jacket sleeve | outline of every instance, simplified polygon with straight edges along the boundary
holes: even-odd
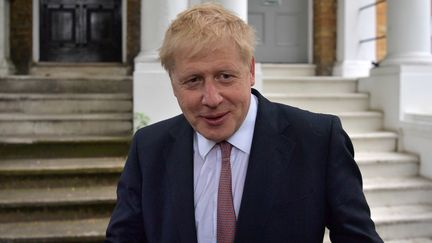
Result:
[[[374,223],[371,219],[370,214],[370,210],[362,190],[362,180],[360,171],[354,159],[354,150],[351,140],[342,128],[340,121],[336,116],[332,121],[329,144],[329,151],[327,163],[327,177],[326,181],[327,191],[327,211],[326,224],[329,229],[331,242],[342,243],[348,242],[353,243],[373,243],[384,242],[376,232]]]
[[[141,206],[141,169],[139,165],[139,159],[137,151],[137,141],[139,136],[135,135],[129,153],[124,169],[119,181],[117,191],[117,202],[109,223],[106,233],[105,243],[115,243],[126,242],[130,243],[137,242],[145,242],[144,229]]]

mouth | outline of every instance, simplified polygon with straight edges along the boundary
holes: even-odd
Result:
[[[208,125],[213,126],[219,126],[223,124],[229,113],[230,112],[224,112],[222,113],[210,114],[206,115],[202,115],[201,117]]]

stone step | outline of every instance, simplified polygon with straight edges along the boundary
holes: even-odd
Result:
[[[132,98],[131,94],[124,94],[120,93],[116,94],[72,94],[68,93],[64,94],[35,94],[13,93],[0,93],[0,113],[6,113],[19,112],[33,114],[59,114],[82,113],[96,113],[119,112],[132,112]]]
[[[68,187],[57,188],[3,189],[0,190],[0,222],[13,222],[28,221],[45,220],[68,219],[88,217],[92,217],[109,216],[114,208],[116,200],[116,185],[107,185],[104,186]]]
[[[101,218],[75,219],[76,220],[60,220],[46,221],[24,222],[0,223],[0,242],[8,242],[12,243],[17,242],[79,242],[83,243],[92,242],[102,242],[105,237],[105,232],[109,221],[109,217],[103,217]]]
[[[121,77],[125,76],[130,75],[130,68],[126,65],[119,63],[67,63],[43,62],[39,62],[31,67],[30,68],[30,75],[45,77],[110,77],[114,76]]]
[[[303,77],[304,76],[314,76],[315,74],[315,65],[309,64],[278,64],[262,63],[261,66],[263,74],[264,77],[269,76],[284,77],[299,76]]]
[[[327,76],[295,77],[280,77],[266,76],[263,81],[263,93],[283,93],[287,94],[304,93],[310,93],[314,94],[319,93],[353,93],[357,91],[357,80],[358,79]]]
[[[79,78],[55,77],[45,77],[31,76],[25,75],[27,76],[16,76],[0,77],[0,93],[45,93],[47,94],[62,93],[127,93],[132,94],[132,77],[124,76],[126,77],[114,77],[116,76],[102,77],[92,76]]]
[[[365,111],[369,109],[369,96],[364,93],[338,93],[332,94],[328,93],[324,94],[307,94],[299,93],[295,94],[273,93],[267,93],[266,96],[272,101],[297,107],[315,112],[330,113],[334,113],[352,111]]]
[[[59,136],[54,135],[20,136],[6,136],[0,135],[0,158],[54,158],[101,157],[125,156],[128,152],[132,134],[128,135],[114,136],[92,135],[94,136],[75,135]]]
[[[378,132],[360,133],[355,133],[349,134],[353,144],[355,152],[393,152],[396,150],[397,140],[398,135],[392,132],[387,132],[382,131]]]
[[[432,205],[403,205],[405,206],[381,207],[375,207],[371,208],[371,213],[380,235],[385,241],[405,239],[416,238],[432,238]]]
[[[367,200],[371,207],[378,206],[391,206],[398,205],[421,204],[432,204],[432,181],[418,177],[405,177],[403,178],[368,178],[364,180],[364,190]]]
[[[90,174],[97,173],[95,174],[112,173],[120,173],[123,169],[124,164],[126,157],[103,157],[101,158],[63,158],[41,159],[2,159],[0,162],[0,175],[4,176],[23,175],[29,176],[33,175],[70,174],[76,174],[81,173]]]
[[[381,112],[371,111],[361,111],[357,112],[345,112],[333,113],[341,119],[344,130],[350,133],[354,133],[369,132],[382,130],[383,126],[383,115]]]
[[[91,187],[81,187],[59,188],[41,188],[19,189],[4,189],[0,190],[0,208],[38,207],[49,207],[75,205],[81,205],[106,203],[111,204],[115,203],[116,199],[116,186],[93,186]]]
[[[132,133],[132,116],[131,111],[127,113],[116,113],[106,114],[102,113],[86,114],[36,114],[14,113],[0,113],[0,133],[4,135],[38,135],[42,134],[63,135],[76,135],[80,134],[95,135],[105,135],[128,134]]]
[[[432,205],[406,205],[404,206],[380,207],[375,207],[371,208],[371,216],[375,223],[377,232],[386,243],[427,243],[432,242]],[[326,231],[323,242],[330,243],[329,234],[328,229]]]
[[[355,154],[355,158],[359,166],[362,173],[363,178],[375,178],[380,177],[380,178],[403,177],[412,177],[418,175],[419,163],[419,158],[415,155],[392,152],[361,152]]]
[[[386,241],[386,243],[432,243],[432,238],[412,238],[410,239],[406,239],[394,240]]]
[[[0,161],[0,189],[39,188],[75,187],[94,186],[116,185],[127,157],[102,157],[100,158],[64,158],[42,159],[4,159]]]

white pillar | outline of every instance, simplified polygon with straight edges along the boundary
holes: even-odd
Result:
[[[387,57],[383,60],[382,65],[413,64],[432,64],[431,45],[431,24],[430,20],[431,4],[431,0],[412,0],[408,1],[404,0],[393,0],[388,1],[387,40]]]
[[[165,32],[171,21],[175,18],[178,13],[187,8],[187,0],[178,0],[174,1],[166,0],[142,0],[141,5],[141,51],[135,61],[136,63],[147,62],[155,62],[158,58],[158,49],[161,45]]]
[[[168,0],[142,0],[141,5],[141,50],[139,54],[135,59],[135,68],[133,76],[133,91],[134,127],[137,128],[143,122],[142,117],[148,117],[150,124],[173,116],[180,113],[176,99],[173,95],[169,76],[161,66],[158,57],[158,49],[160,48],[166,30],[171,22],[176,16],[180,12],[187,8],[188,4],[188,0],[178,0],[174,1]]]
[[[371,101],[371,108],[384,111],[384,127],[400,134],[398,150],[416,153],[420,156],[420,174],[427,177],[432,178],[432,154],[429,149],[432,142],[432,98],[431,94],[432,86],[432,71],[430,15],[431,5],[431,0],[393,0],[387,1],[388,11],[388,32],[387,36],[388,54],[379,67],[372,70],[369,78],[360,80],[359,89],[370,93]]]
[[[354,1],[350,0],[338,0],[337,19],[337,61],[333,70],[333,74],[337,76],[350,77],[354,77],[369,76],[369,72],[372,65],[372,61],[375,61],[375,41],[365,41],[363,40],[374,38],[376,35],[376,24],[375,5],[374,7],[375,0],[358,0]],[[366,6],[370,7],[362,8]]]
[[[247,22],[248,10],[248,1],[246,0],[218,0],[224,7],[234,12],[235,13],[246,22]]]
[[[10,74],[14,72],[14,68],[9,58],[10,49],[9,44],[9,0],[0,0],[0,76],[4,76]]]

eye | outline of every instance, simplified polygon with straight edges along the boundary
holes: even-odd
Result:
[[[193,77],[189,79],[184,83],[194,83],[198,82],[198,78],[197,77]]]
[[[228,73],[221,73],[217,76],[217,80],[225,82],[227,81],[231,81],[232,80],[234,76]]]
[[[182,82],[182,85],[188,88],[192,88],[196,87],[200,84],[202,79],[201,78],[197,76],[192,76],[194,77],[191,77]]]

